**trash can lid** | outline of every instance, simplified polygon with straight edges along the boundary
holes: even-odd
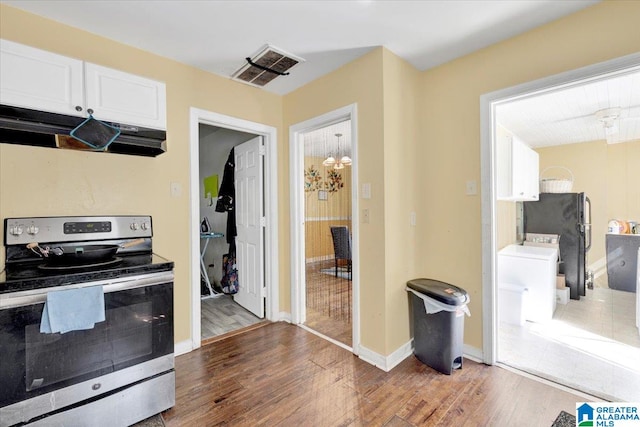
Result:
[[[447,283],[431,279],[420,278],[408,281],[406,286],[415,291],[424,294],[438,301],[451,306],[460,306],[467,303],[467,292],[461,288]]]

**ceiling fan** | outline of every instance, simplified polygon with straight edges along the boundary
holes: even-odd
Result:
[[[632,105],[625,108],[617,107],[613,107],[601,109],[593,113],[584,115],[557,120],[556,123],[569,121],[580,120],[583,124],[585,120],[593,124],[599,124],[602,128],[608,144],[620,143],[626,141],[619,139],[620,127],[621,122],[636,120],[640,120],[640,105]]]
[[[599,110],[594,113],[595,118],[600,122],[604,130],[607,143],[610,144],[622,142],[618,137],[620,129],[620,120],[635,120],[640,119],[640,115],[623,117],[621,116],[622,110],[620,107],[613,107]],[[630,106],[628,110],[639,107],[640,105],[636,106]]]

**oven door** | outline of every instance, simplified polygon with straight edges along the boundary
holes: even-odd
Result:
[[[173,272],[162,272],[125,278],[5,294],[0,296],[0,425],[10,425],[16,422],[23,422],[46,413],[116,389],[160,373],[173,369]],[[46,292],[95,285],[103,285],[106,321],[96,323],[93,329],[49,334],[39,332]],[[14,421],[5,424],[10,418]]]

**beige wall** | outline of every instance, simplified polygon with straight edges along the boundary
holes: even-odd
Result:
[[[640,141],[609,145],[603,140],[587,143],[565,145],[538,149],[541,171],[551,166],[560,166],[568,168],[574,176],[573,192],[585,192],[592,202],[592,247],[588,255],[588,265],[595,269],[597,274],[606,274],[606,261],[605,236],[609,219],[640,220]],[[557,169],[549,169],[543,176],[549,178],[570,176],[567,172]]]
[[[0,5],[0,37],[53,52],[166,82],[167,92],[167,153],[151,158],[100,153],[91,153],[13,145],[0,144],[0,217],[43,215],[151,214],[154,222],[154,250],[175,262],[175,335],[177,343],[190,338],[191,294],[189,227],[189,108],[194,107],[257,122],[276,127],[282,136],[282,101],[281,97],[156,56],[4,5]],[[169,189],[172,181],[182,186],[182,197],[172,198]],[[286,217],[281,217],[280,229],[287,231]],[[280,240],[288,241],[288,231]],[[288,258],[288,254],[282,253],[280,259]],[[288,286],[286,272],[283,281]],[[286,164],[281,157],[279,164]]]
[[[427,218],[428,225],[418,238],[417,251],[422,261],[419,274],[458,284],[469,291],[471,296],[470,310],[473,316],[465,320],[465,343],[478,348],[482,347],[481,202],[480,196],[465,196],[465,180],[480,180],[480,125],[479,98],[482,94],[640,51],[640,29],[637,18],[640,14],[640,2],[605,1],[572,15],[423,73],[420,95],[425,104],[421,112],[418,158],[423,161],[417,182],[424,189],[419,207],[420,216]]]
[[[431,277],[461,286],[470,292],[472,317],[465,320],[465,344],[482,348],[481,197],[465,195],[465,181],[480,181],[480,142],[479,97],[484,93],[640,51],[640,2],[606,1],[575,14],[421,74],[387,50],[379,48],[282,98],[77,30],[0,5],[0,37],[167,82],[169,151],[155,159],[0,145],[0,217],[38,214],[95,213],[148,213],[154,216],[156,251],[176,261],[176,341],[188,339],[190,308],[188,221],[189,110],[191,106],[278,127],[279,145],[280,310],[290,311],[289,172],[288,126],[356,102],[358,106],[358,182],[371,183],[372,199],[360,199],[360,209],[370,209],[370,224],[360,224],[361,336],[363,346],[387,356],[410,338],[405,281],[414,277]],[[169,183],[178,182],[183,186],[183,197],[170,198]],[[417,227],[409,227],[409,213],[417,211]]]
[[[360,256],[361,310],[360,314],[362,327],[361,336],[362,342],[367,348],[386,355],[385,336],[379,332],[385,330],[385,299],[380,296],[385,294],[384,284],[385,258],[384,211],[384,142],[382,73],[383,49],[379,48],[327,75],[285,96],[283,106],[284,128],[339,108],[356,103],[358,111],[357,123],[358,127],[358,179],[360,183],[371,183],[372,199],[360,200],[360,209],[370,209],[370,224],[360,224]],[[288,212],[290,192],[288,186],[280,193],[281,212]],[[289,157],[288,141],[284,156]],[[289,297],[290,291],[281,289]],[[352,217],[353,222],[360,219]]]
[[[410,65],[389,51],[384,49],[383,54],[384,137],[384,170],[385,274],[384,278],[385,296],[385,349],[382,354],[388,355],[410,340],[408,295],[405,289],[407,281],[415,278],[422,260],[418,259],[415,249],[420,231],[428,231],[429,223],[425,214],[418,214],[418,200],[422,198],[423,186],[417,177],[422,173],[424,159],[418,158],[418,126],[420,101],[419,90],[420,73]],[[416,212],[416,226],[410,226],[410,212]]]

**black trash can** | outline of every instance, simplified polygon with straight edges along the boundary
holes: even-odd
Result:
[[[469,314],[467,306],[469,299],[467,292],[463,289],[447,283],[435,280],[421,278],[407,282],[407,290],[410,294],[412,309],[415,355],[420,361],[444,374],[450,375],[453,370],[461,368],[463,359],[463,334],[465,313]]]

